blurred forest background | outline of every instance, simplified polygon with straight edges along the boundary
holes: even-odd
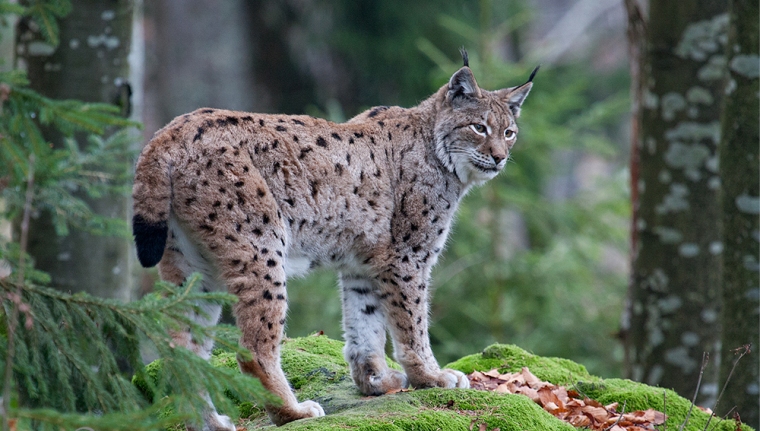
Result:
[[[720,303],[721,261],[686,262],[668,254],[690,257],[693,249],[676,228],[642,223],[660,202],[673,203],[686,195],[648,155],[674,166],[693,183],[715,191],[718,137],[713,130],[688,125],[698,136],[679,135],[679,144],[709,141],[707,153],[654,151],[646,138],[675,128],[649,126],[661,115],[667,121],[694,120],[721,97],[726,58],[714,59],[727,47],[729,16],[726,2],[691,0],[673,10],[653,5],[649,11],[632,0],[444,0],[429,1],[285,0],[193,0],[117,1],[77,0],[73,1],[0,2],[2,17],[0,103],[6,104],[0,128],[4,209],[4,238],[2,278],[14,272],[69,293],[83,291],[102,297],[133,300],[152,293],[157,273],[137,268],[127,226],[129,178],[137,152],[153,133],[176,116],[201,107],[312,115],[342,122],[369,107],[379,105],[413,106],[438,89],[461,64],[459,47],[469,50],[471,67],[482,88],[495,89],[522,84],[536,64],[542,66],[520,118],[520,140],[504,173],[465,197],[445,253],[434,271],[431,337],[435,353],[442,364],[496,342],[513,343],[540,355],[565,357],[583,364],[593,373],[605,377],[624,376],[671,387],[684,379],[681,395],[691,396],[699,369],[701,351],[720,352]],[[340,304],[335,273],[320,271],[291,283],[287,336],[303,336],[319,331],[340,340]],[[690,347],[655,360],[688,370],[688,377],[653,369],[646,355],[656,351],[671,323],[661,317],[679,308],[682,301],[667,291],[666,262],[702,281],[685,278],[674,285],[700,292],[696,302],[702,322],[685,322],[712,335],[694,341],[690,329],[674,328],[675,345]],[[684,69],[669,75],[689,97],[656,95],[655,84],[670,66],[650,55],[664,47],[675,53],[690,36],[706,49],[690,61],[704,61],[719,69],[711,87],[693,91]],[[718,257],[721,213],[718,197],[711,205],[693,201],[692,206],[706,210],[698,229],[712,235],[703,246]],[[710,365],[700,401],[710,403],[717,397],[719,361]],[[689,16],[689,6],[703,11],[702,15],[654,32],[673,16]],[[758,205],[756,184],[743,204],[750,215]],[[648,197],[643,184],[663,184],[665,196]],[[742,319],[757,319],[756,293],[744,293],[752,309]],[[757,252],[742,264],[756,277]],[[693,22],[708,22],[696,37],[686,31]],[[676,249],[647,248],[652,237]],[[721,110],[715,107],[711,127],[719,127]],[[19,259],[27,249],[35,269]],[[758,390],[756,369],[748,384]],[[757,154],[748,161],[757,174]],[[641,314],[642,307],[656,314],[656,319]],[[701,284],[714,289],[702,295]],[[23,193],[34,186],[34,197]],[[635,187],[631,197],[631,171]]]

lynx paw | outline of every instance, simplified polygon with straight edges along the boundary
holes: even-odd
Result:
[[[439,381],[443,381],[445,385],[440,385],[440,387],[447,388],[463,388],[465,389],[470,387],[469,380],[465,374],[459,371],[450,369],[442,369],[439,377]]]
[[[193,425],[187,424],[186,427],[188,431],[235,431],[236,428],[232,421],[228,416],[220,415],[213,411],[204,413],[203,417],[204,421],[202,427],[197,427]]]
[[[366,377],[367,380],[356,382],[362,392],[366,395],[381,395],[390,392],[406,388],[408,385],[408,380],[406,374],[397,370],[391,369],[387,369],[379,373],[376,373]]]
[[[469,381],[465,374],[459,371],[450,369],[444,369],[435,374],[423,376],[420,378],[412,381],[412,386],[419,389],[436,387],[445,388],[469,388]]]
[[[298,408],[303,414],[302,418],[318,417],[325,416],[325,413],[321,405],[316,402],[308,400],[298,404]]]
[[[308,400],[291,407],[286,407],[268,410],[270,418],[275,425],[280,426],[293,421],[300,419],[325,416],[323,408],[316,402]]]

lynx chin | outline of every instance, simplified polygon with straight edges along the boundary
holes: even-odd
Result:
[[[158,132],[144,148],[137,163],[133,192],[134,204],[133,231],[140,263],[147,268],[158,264],[161,278],[180,285],[193,271],[203,273],[203,291],[227,291],[240,298],[233,310],[242,335],[240,343],[252,352],[253,360],[238,362],[241,370],[260,379],[264,386],[283,400],[282,405],[265,407],[276,425],[326,414],[316,401],[297,401],[280,367],[280,346],[286,320],[288,279],[321,265],[335,268],[339,273],[345,344],[344,354],[355,383],[364,395],[379,395],[402,388],[468,388],[469,382],[462,372],[440,368],[432,352],[428,336],[429,274],[444,246],[459,201],[471,187],[495,177],[505,166],[518,134],[516,120],[532,85],[533,73],[525,84],[490,92],[478,87],[464,52],[464,64],[442,88],[414,108],[377,106],[341,124],[306,116],[257,114],[205,108],[178,117]],[[210,401],[202,424],[188,424],[188,430],[236,430],[228,417],[217,414]],[[173,334],[174,341],[209,359],[213,345],[183,332]],[[403,372],[387,368],[385,358],[386,331],[391,335],[396,360],[403,366]],[[205,315],[192,317],[202,324],[215,324],[221,311],[218,305],[203,304]]]

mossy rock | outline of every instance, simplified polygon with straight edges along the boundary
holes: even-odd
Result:
[[[589,374],[584,366],[566,359],[536,356],[514,345],[495,344],[488,347],[478,354],[469,355],[447,365],[444,367],[455,369],[468,374],[476,370],[483,371],[497,369],[502,373],[512,373],[521,371],[522,367],[527,367],[535,375],[542,380],[550,382],[554,384],[566,386],[580,380],[587,381],[596,381],[601,380]]]
[[[285,340],[282,349],[282,366],[300,400],[312,399],[320,403],[328,415],[324,417],[297,421],[276,429],[289,430],[321,430],[350,429],[371,431],[400,430],[467,430],[473,423],[476,430],[480,424],[485,424],[488,431],[498,427],[501,431],[562,430],[573,431],[572,426],[555,418],[525,396],[470,390],[448,390],[440,389],[414,390],[376,397],[367,397],[361,394],[351,380],[347,364],[342,355],[343,343],[323,336],[312,336]],[[683,421],[690,402],[671,391],[621,379],[603,379],[590,375],[584,367],[566,359],[539,357],[515,346],[494,344],[478,354],[466,356],[446,366],[468,373],[476,370],[485,371],[496,368],[503,372],[515,372],[525,367],[542,380],[574,388],[583,394],[606,404],[617,402],[628,411],[652,408],[663,411],[663,391],[666,401],[667,429],[677,429]],[[250,403],[241,403],[241,418],[237,425],[249,429],[275,429],[262,409]],[[234,354],[216,350],[211,362],[217,366],[238,368]],[[693,431],[702,430],[708,418],[707,414],[695,408],[686,430]],[[722,431],[736,431],[734,420],[720,421],[714,417],[711,429]],[[160,371],[160,366],[149,366],[148,376]],[[741,430],[748,431],[752,429],[744,425]],[[389,360],[394,369],[399,366]]]

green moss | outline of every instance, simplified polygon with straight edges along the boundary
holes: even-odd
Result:
[[[540,379],[556,384],[565,385],[581,380],[590,381],[598,381],[599,379],[590,375],[584,366],[562,358],[541,357],[530,353],[514,345],[494,344],[485,349],[479,354],[469,355],[445,366],[468,374],[476,370],[481,371],[486,371],[496,368],[502,373],[511,372],[519,372],[522,367],[528,367],[530,371]]]
[[[292,386],[303,399],[311,399],[323,393],[328,385],[340,382],[346,379],[348,375],[348,365],[345,361],[342,354],[343,342],[332,340],[324,336],[311,336],[307,337],[286,340],[281,351],[282,367]]]
[[[625,402],[625,411],[645,410],[651,408],[665,413],[668,417],[666,424],[666,429],[677,429],[684,421],[691,405],[690,401],[678,395],[672,390],[649,386],[644,384],[623,379],[607,379],[599,383],[579,383],[574,387],[585,395],[598,401],[605,405],[615,402],[619,403],[618,411],[622,409]],[[709,415],[696,407],[692,409],[688,425],[684,429],[690,431],[699,431],[705,428]],[[722,421],[714,417],[710,423],[710,428],[714,430],[731,431],[736,430],[736,423],[732,420]],[[742,430],[752,430],[746,425],[742,425]]]
[[[132,384],[136,386],[139,391],[144,395],[147,400],[153,400],[153,393],[144,377],[148,378],[154,383],[159,381],[162,365],[161,359],[157,359],[144,367],[142,374],[135,374],[132,379]]]
[[[282,366],[300,400],[312,399],[320,403],[328,415],[324,417],[298,421],[282,426],[281,430],[364,430],[368,431],[403,430],[425,431],[432,430],[467,429],[472,425],[486,424],[487,429],[499,428],[503,431],[562,430],[572,431],[573,427],[553,417],[528,398],[520,395],[506,395],[483,391],[431,389],[405,392],[377,397],[366,397],[359,392],[350,377],[348,367],[342,355],[343,343],[323,336],[312,336],[285,340],[282,347]],[[666,394],[665,412],[669,416],[667,429],[676,429],[683,420],[690,403],[673,392],[625,380],[613,379],[604,380],[590,375],[583,366],[562,358],[545,358],[534,355],[516,346],[495,344],[478,354],[467,356],[446,366],[468,373],[476,370],[485,371],[496,368],[503,372],[515,372],[526,366],[540,379],[576,388],[580,392],[605,404],[619,402],[628,411],[652,408],[663,411],[663,390]],[[243,419],[238,425],[250,429],[275,429],[261,407],[249,402],[238,402]],[[211,361],[216,366],[237,369],[238,365],[233,352],[215,351]],[[687,430],[694,431],[703,429],[708,416],[695,408]],[[160,360],[145,368],[145,375],[154,379],[160,371]],[[721,431],[734,431],[734,421],[723,421],[715,429]],[[136,377],[133,381],[143,391],[147,386]],[[750,431],[745,425],[741,430]],[[399,366],[389,360],[394,367]]]
[[[293,422],[280,429],[287,430],[310,430],[317,431],[341,429],[381,431],[390,430],[398,431],[402,430],[423,431],[468,429],[473,422],[477,424],[486,423],[489,430],[498,427],[503,431],[534,430],[554,430],[573,431],[573,427],[558,420],[544,411],[526,397],[510,395],[499,395],[471,390],[453,390],[431,389],[377,397],[367,398],[362,406],[340,412],[326,417]]]

